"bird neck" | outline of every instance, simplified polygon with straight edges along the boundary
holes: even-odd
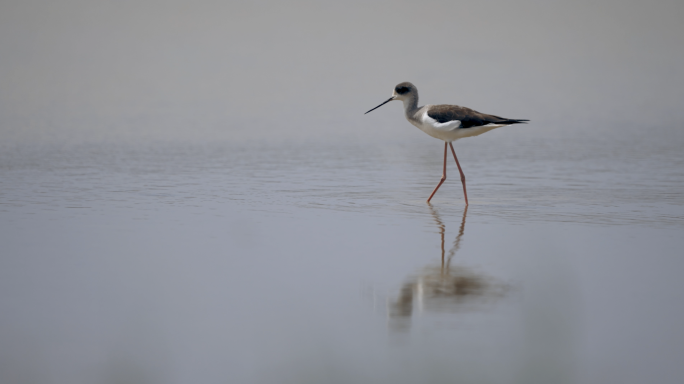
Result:
[[[411,116],[417,111],[418,107],[418,97],[417,95],[413,95],[409,97],[402,100],[403,102],[406,116]]]

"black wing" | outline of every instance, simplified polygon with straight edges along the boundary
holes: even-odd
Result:
[[[457,120],[461,121],[461,128],[467,128],[481,126],[494,123],[495,124],[503,124],[508,125],[513,124],[524,123],[530,120],[518,119],[508,119],[493,115],[489,115],[478,112],[468,108],[454,105],[437,105],[429,107],[427,115],[440,123],[445,123],[451,121]]]

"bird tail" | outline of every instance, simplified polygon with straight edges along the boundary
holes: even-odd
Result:
[[[525,124],[530,121],[526,119],[505,119],[505,120],[497,122],[499,124],[504,124],[508,125],[515,124]]]

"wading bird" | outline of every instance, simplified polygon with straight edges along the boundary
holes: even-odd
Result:
[[[376,107],[366,112],[366,114],[393,100],[401,100],[404,104],[405,116],[408,121],[429,135],[445,142],[443,173],[441,180],[427,200],[429,202],[446,179],[447,146],[450,147],[460,173],[466,205],[468,205],[465,177],[454,150],[452,142],[462,138],[480,135],[493,129],[514,124],[524,123],[530,120],[518,119],[508,119],[493,115],[484,114],[471,109],[455,105],[428,105],[418,108],[418,90],[411,82],[404,82],[397,85],[394,89],[392,97]]]

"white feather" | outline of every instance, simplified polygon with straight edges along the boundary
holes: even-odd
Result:
[[[432,118],[428,115],[427,111],[425,111],[422,116],[423,124],[426,124],[432,126],[432,128],[443,131],[451,131],[456,129],[461,126],[461,120],[454,120],[443,123],[440,123],[436,120]]]
[[[408,120],[413,124],[429,135],[438,139],[443,140],[448,142],[452,142],[462,138],[476,136],[496,128],[506,126],[502,124],[489,124],[481,126],[466,128],[461,128],[461,121],[455,120],[444,123],[440,123],[428,115],[427,110],[420,114],[420,120]]]

